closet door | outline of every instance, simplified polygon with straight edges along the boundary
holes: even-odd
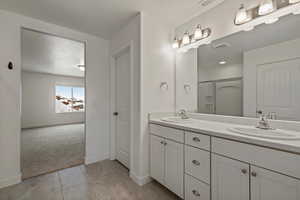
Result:
[[[164,166],[165,158],[165,148],[164,143],[165,145],[164,139],[153,135],[151,135],[150,154],[150,173],[151,177],[155,179],[162,184],[164,184],[164,172],[165,164]]]
[[[241,162],[220,156],[212,154],[212,186],[211,184],[212,190],[212,200],[249,200],[249,165]]]
[[[300,181],[296,179],[280,174],[256,167],[251,167],[251,194],[252,200],[300,200]]]

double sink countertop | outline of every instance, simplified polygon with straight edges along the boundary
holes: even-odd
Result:
[[[169,122],[161,120],[161,118],[153,118],[149,120],[150,124],[155,124],[167,127],[188,131],[195,133],[199,133],[221,138],[228,139],[249,144],[252,144],[260,146],[277,150],[284,151],[300,155],[300,139],[296,140],[287,140],[269,139],[265,138],[257,137],[235,133],[229,130],[229,129],[237,127],[244,127],[246,128],[255,127],[255,123],[253,126],[236,124],[232,123],[227,123],[215,121],[202,120],[196,119],[191,119],[187,122]],[[296,133],[300,136],[300,132]]]

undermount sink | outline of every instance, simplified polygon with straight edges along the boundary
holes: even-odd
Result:
[[[233,128],[229,128],[228,130],[232,132],[240,134],[245,135],[256,137],[271,139],[280,140],[300,140],[300,134],[296,132],[292,131],[277,129],[269,129],[267,130],[261,129],[254,127],[237,127]]]
[[[185,119],[184,119],[180,117],[164,117],[166,118],[161,118],[162,121],[176,123],[187,123],[192,122],[192,119],[191,118]]]

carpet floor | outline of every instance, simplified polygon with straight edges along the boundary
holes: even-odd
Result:
[[[22,178],[25,179],[43,174],[78,165],[82,164],[84,161],[84,124],[73,124],[71,125],[66,125],[49,127],[41,128],[27,129],[23,129],[21,135],[21,162]]]

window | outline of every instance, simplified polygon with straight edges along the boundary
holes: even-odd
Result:
[[[85,108],[85,104],[84,99],[85,101],[85,95],[84,88],[82,87],[77,87],[65,86],[57,85],[55,89],[56,89],[55,100],[55,105],[56,113],[60,113],[77,112],[84,112]]]

